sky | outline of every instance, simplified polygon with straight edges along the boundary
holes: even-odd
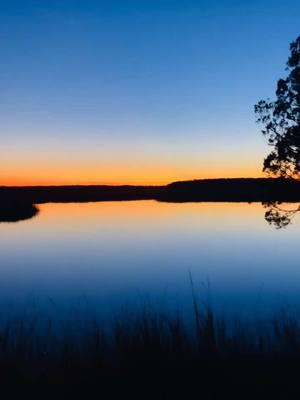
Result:
[[[0,185],[119,184],[163,184],[177,180],[220,177],[251,177],[262,176],[262,162],[269,149],[255,121],[254,104],[262,98],[273,98],[277,80],[286,75],[285,66],[289,53],[289,45],[300,33],[300,2],[296,0],[251,0],[146,1],[38,0],[0,0]]]

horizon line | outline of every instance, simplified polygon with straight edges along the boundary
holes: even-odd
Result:
[[[207,178],[197,178],[178,180],[170,181],[163,184],[146,184],[124,183],[77,183],[55,184],[31,184],[19,185],[21,184],[13,185],[15,184],[9,185],[0,183],[0,188],[21,188],[44,187],[100,187],[104,186],[109,187],[162,187],[167,186],[173,183],[182,182],[205,181],[231,180],[250,180],[273,179],[289,179],[282,177],[275,177],[267,176],[251,177],[247,176],[245,177],[229,177]]]

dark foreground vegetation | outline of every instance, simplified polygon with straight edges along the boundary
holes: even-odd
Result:
[[[38,328],[36,320],[11,324],[1,329],[0,340],[0,387],[3,398],[54,399],[162,399],[295,399],[300,397],[299,373],[300,369],[300,326],[295,320],[284,317],[262,324],[225,323],[221,318],[217,320],[209,308],[202,315],[195,305],[195,322],[192,328],[186,326],[180,317],[166,317],[153,312],[146,312],[115,321],[110,329],[102,330],[98,322],[83,323],[81,327],[70,326],[56,334],[51,322],[47,323],[42,334]]]

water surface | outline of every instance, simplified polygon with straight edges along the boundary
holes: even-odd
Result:
[[[39,206],[40,213],[33,219],[16,223],[0,224],[0,249],[1,255],[0,278],[0,307],[9,313],[12,308],[25,307],[33,303],[42,307],[53,303],[57,309],[83,301],[100,313],[109,314],[117,309],[135,306],[146,302],[167,310],[179,308],[185,312],[191,305],[191,287],[188,275],[191,271],[196,292],[201,302],[210,302],[218,311],[254,315],[276,312],[284,307],[300,308],[300,270],[298,241],[300,225],[296,220],[285,229],[277,230],[267,224],[264,218],[265,209],[260,204],[232,203],[193,203],[175,204],[152,201],[130,201],[126,202],[106,202],[77,204],[45,204]]]

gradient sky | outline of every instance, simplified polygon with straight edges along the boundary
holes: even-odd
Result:
[[[102,183],[158,184],[181,179],[215,177],[260,176],[262,161],[268,149],[256,123],[252,107],[259,98],[273,97],[277,79],[286,74],[285,65],[289,52],[289,43],[300,34],[300,0],[251,0],[158,1],[26,0],[0,0],[0,7],[0,161],[0,184],[10,185],[33,184]]]

